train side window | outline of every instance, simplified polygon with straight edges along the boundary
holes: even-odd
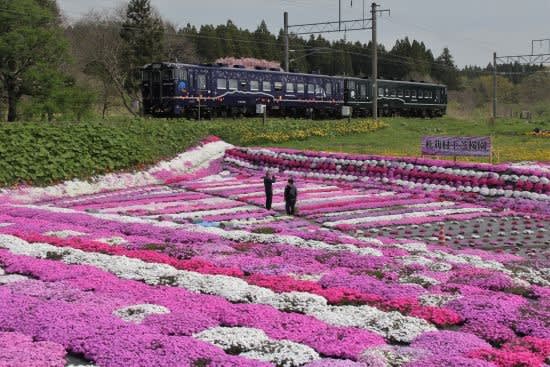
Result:
[[[238,80],[236,79],[229,79],[229,90],[238,90]]]
[[[265,91],[269,91],[270,93],[271,89],[271,82],[269,81],[263,81],[262,86],[262,90]]]
[[[240,88],[238,89],[242,90],[246,90],[247,88],[247,81],[245,80],[241,80],[240,83]]]
[[[307,89],[307,93],[310,94],[314,94],[315,92],[315,85],[313,84],[308,84]]]
[[[221,89],[223,90],[227,89],[227,83],[226,79],[220,78],[218,78],[217,81],[217,89]]]
[[[405,92],[404,96],[407,98],[411,97],[410,96],[410,90],[405,90]]]
[[[432,99],[432,91],[429,91],[427,92],[428,96],[427,98]]]
[[[416,90],[412,90],[411,93],[411,98],[416,98]]]
[[[305,91],[305,85],[302,83],[298,83],[297,86],[297,93],[304,93]]]
[[[282,91],[283,89],[283,83],[281,82],[276,82],[275,81],[274,86],[275,91]]]
[[[418,92],[418,98],[421,99],[423,98],[423,92],[424,91],[420,90]]]
[[[324,92],[323,88],[319,85],[315,85],[315,93],[316,95],[320,95],[324,94]]]
[[[354,90],[356,87],[355,81],[349,81],[349,88],[350,90]]]
[[[163,80],[170,80],[174,78],[174,74],[177,74],[170,69],[163,71],[162,76]]]
[[[258,91],[259,89],[259,82],[255,80],[251,80],[250,83],[250,90],[253,91]]]
[[[400,89],[398,91],[398,97],[403,97],[403,91],[404,90]]]
[[[378,95],[380,96],[384,96],[384,89],[382,88],[378,88]]]
[[[206,75],[202,74],[198,74],[197,77],[197,86],[199,90],[206,90]]]
[[[396,97],[396,90],[395,89],[391,89],[391,95],[392,97]]]
[[[294,84],[292,83],[286,83],[286,92],[289,93],[294,93]]]
[[[326,95],[331,96],[332,94],[332,84],[329,82],[325,84],[325,87]]]

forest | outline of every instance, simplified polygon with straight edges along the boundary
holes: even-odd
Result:
[[[140,67],[153,61],[168,61],[192,63],[212,63],[224,58],[252,58],[279,63],[283,60],[283,30],[270,30],[263,20],[255,30],[242,29],[230,19],[224,24],[187,25],[181,29],[162,18],[148,0],[131,0],[124,6],[106,13],[90,13],[72,22],[67,21],[55,0],[0,0],[0,117],[3,121],[72,119],[78,121],[94,113],[106,118],[119,112],[139,116],[139,83]],[[379,45],[379,78],[432,81],[446,84],[456,98],[455,102],[465,110],[481,108],[491,99],[492,65],[457,68],[451,52],[446,46],[437,56],[424,42],[404,37],[390,47]],[[305,38],[290,35],[290,68],[294,71],[369,77],[371,72],[371,44],[341,40],[332,42],[321,36]],[[510,64],[498,66],[498,85],[500,101],[509,104],[532,104],[545,107],[550,97],[550,73],[545,67]]]

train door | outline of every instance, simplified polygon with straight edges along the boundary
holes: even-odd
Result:
[[[162,97],[162,83],[161,66],[160,64],[156,65],[154,64],[151,71],[151,94],[152,100],[153,100],[158,102]]]

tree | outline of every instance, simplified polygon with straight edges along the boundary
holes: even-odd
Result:
[[[525,78],[523,80],[518,86],[518,93],[522,102],[526,103],[535,102],[545,102],[548,106],[550,103],[550,70],[543,70],[532,74]]]
[[[100,91],[104,117],[110,105],[113,96],[118,96],[127,110],[132,114],[137,115],[131,106],[131,98],[138,98],[138,93],[128,92],[127,87],[134,82],[128,80],[133,77],[132,69],[129,69],[125,57],[127,49],[124,40],[120,37],[121,21],[116,16],[91,13],[73,25],[69,37],[71,41],[73,53],[83,73],[98,80],[100,84]]]
[[[449,89],[454,90],[458,89],[460,83],[458,71],[454,63],[454,61],[449,49],[445,47],[442,53],[435,61],[433,67],[432,75],[439,81],[447,85]]]
[[[276,49],[277,40],[275,36],[271,34],[267,27],[266,23],[262,19],[262,21],[258,27],[252,35],[255,42],[255,49],[256,53],[254,56],[257,58],[268,60],[279,60],[280,51],[279,53]]]
[[[215,29],[213,25],[202,25],[197,36],[197,49],[203,62],[213,62],[218,58],[223,56],[222,43],[221,39],[218,36]]]
[[[159,15],[152,8],[149,0],[130,0],[127,8],[125,17],[120,34],[121,38],[125,42],[124,57],[127,66],[126,71],[130,76],[126,78],[126,88],[127,92],[137,97],[139,88],[139,69],[146,64],[161,60],[163,53],[163,41],[164,29],[162,21]]]
[[[67,44],[63,37],[54,8],[55,2],[50,1],[26,0],[0,0],[0,80],[3,85],[8,101],[8,121],[15,121],[17,117],[17,105],[24,92],[24,85],[33,85],[33,79],[42,72],[47,72],[58,69],[59,65],[63,63],[67,55]]]
[[[196,63],[198,60],[193,42],[189,41],[185,34],[178,33],[175,26],[169,23],[165,23],[165,28],[163,40],[163,52],[164,50],[163,60],[173,62]]]

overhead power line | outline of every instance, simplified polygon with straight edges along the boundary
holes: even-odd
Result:
[[[497,83],[496,79],[497,71],[497,66],[499,61],[504,61],[507,63],[516,63],[529,65],[538,64],[550,64],[550,48],[548,53],[525,55],[501,56],[497,57],[497,53],[495,51],[493,54],[493,109],[493,118],[496,118],[497,112]],[[532,52],[533,50],[533,46],[535,42],[540,42],[549,41],[549,49],[550,47],[550,40],[531,40]]]

